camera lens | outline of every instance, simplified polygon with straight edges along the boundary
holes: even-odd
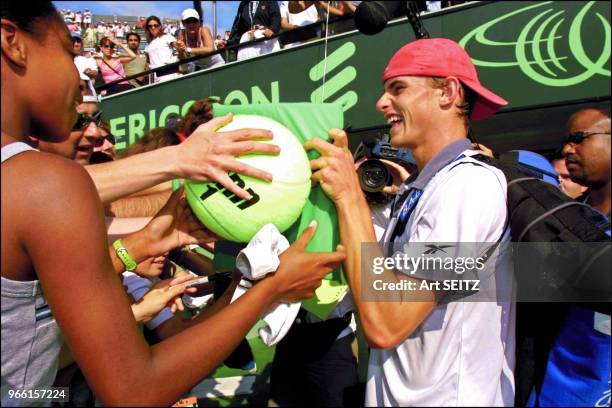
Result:
[[[363,191],[371,193],[381,191],[386,186],[391,184],[392,177],[389,171],[383,163],[376,159],[369,159],[362,164],[359,168],[358,173],[361,187]]]

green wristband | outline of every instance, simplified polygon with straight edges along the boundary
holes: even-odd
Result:
[[[126,249],[123,245],[120,239],[118,239],[113,243],[113,247],[118,257],[122,262],[125,266],[127,271],[132,272],[136,270],[137,264],[131,257]]]

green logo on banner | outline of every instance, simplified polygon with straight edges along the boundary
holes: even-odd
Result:
[[[348,66],[336,73],[331,77],[326,79],[325,83],[313,91],[310,98],[312,103],[320,103],[325,102],[350,83],[357,77],[357,70],[352,66]],[[355,54],[356,48],[354,42],[348,42],[344,44],[322,61],[318,63],[310,69],[309,74],[310,79],[314,82],[319,81]],[[356,92],[352,91],[348,91],[333,101],[341,103],[342,107],[345,112],[356,104],[358,100],[358,96]]]
[[[538,83],[553,87],[565,87],[579,84],[596,75],[611,76],[610,70],[605,67],[610,60],[611,48],[611,30],[609,21],[600,13],[591,11],[595,1],[587,2],[572,20],[565,17],[566,10],[555,11],[553,8],[541,9],[553,3],[549,1],[529,6],[510,12],[476,28],[463,37],[459,43],[464,48],[470,47],[469,53],[473,57],[479,55],[475,48],[482,47],[509,47],[508,55],[514,55],[513,61],[488,61],[477,57],[471,59],[475,65],[486,67],[519,67],[523,73]],[[518,20],[510,18],[532,10],[539,12],[526,23],[520,23],[523,27],[515,41],[504,41],[492,40],[491,37],[502,36],[508,32],[513,32]],[[582,31],[588,30],[592,35],[598,28],[601,33],[601,47],[596,50],[585,50],[582,39]]]

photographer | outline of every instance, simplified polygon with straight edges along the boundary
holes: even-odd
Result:
[[[388,203],[398,191],[401,184],[408,178],[410,174],[416,170],[416,164],[409,150],[403,148],[397,149],[392,147],[387,141],[387,137],[383,140],[376,140],[374,137],[370,136],[365,138],[355,151],[354,158],[359,178],[360,185],[365,194],[367,200],[371,203]]]
[[[485,283],[497,289],[492,295],[498,298],[480,302],[449,301],[444,291],[433,290],[385,292],[383,301],[364,301],[364,280],[372,275],[372,270],[362,270],[362,265],[373,265],[373,259],[383,257],[382,249],[374,245],[372,250],[362,253],[362,244],[377,242],[369,209],[355,172],[345,132],[333,128],[329,133],[334,143],[313,139],[305,144],[306,149],[317,149],[323,156],[311,161],[314,179],[334,202],[338,212],[341,240],[347,251],[344,269],[363,331],[371,348],[365,406],[485,406],[512,405],[514,401],[513,371],[514,365],[514,305],[510,300],[513,289],[511,258],[505,254],[489,260],[488,267],[492,270]],[[392,57],[383,74],[384,93],[376,105],[390,125],[391,146],[410,148],[419,169],[399,189],[382,242],[386,248],[394,244],[409,248],[416,242],[481,243],[478,250],[490,247],[484,243],[498,242],[501,249],[509,243],[509,231],[506,227],[506,180],[500,171],[471,158],[474,152],[468,139],[469,120],[486,119],[507,102],[482,86],[469,56],[455,41],[440,38],[416,40],[404,46]],[[386,282],[419,286],[430,278],[422,268],[405,275],[392,269],[384,268],[378,277]]]

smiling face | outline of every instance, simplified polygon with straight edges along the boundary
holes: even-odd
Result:
[[[156,257],[152,257],[145,260],[141,262],[137,265],[136,272],[140,275],[144,276],[153,277],[159,276],[162,272],[166,261],[166,254]]]
[[[566,160],[566,165],[572,180],[577,183],[593,188],[599,188],[610,182],[611,160],[611,138],[610,134],[611,126],[610,118],[595,109],[585,109],[573,115],[568,124],[568,133],[582,132],[597,133],[588,136],[579,143],[567,143],[562,150]]]
[[[61,142],[47,142],[37,138],[33,138],[38,149],[42,151],[59,155],[75,161],[82,165],[87,165],[96,146],[101,146],[104,137],[95,123],[91,122],[81,129],[71,130],[68,138]],[[78,105],[76,111],[84,114],[88,116],[92,116],[98,111],[97,104],[93,103],[83,103]]]
[[[413,148],[418,145],[424,143],[428,132],[433,123],[431,113],[438,109],[437,96],[438,90],[432,87],[430,78],[426,77],[404,76],[398,76],[387,80],[384,85],[384,93],[376,103],[377,109],[382,112],[387,123],[391,125],[390,134],[390,141],[393,146]]]
[[[100,146],[104,142],[104,137],[95,122],[90,122],[82,129],[71,132],[71,139],[73,133],[81,136],[78,141],[74,158],[75,161],[82,165],[87,165],[96,146]],[[99,110],[97,104],[93,103],[82,103],[77,107],[77,111],[91,117],[95,115]]]
[[[183,23],[187,31],[192,34],[197,32],[200,26],[200,23],[198,19],[194,18],[190,18],[188,19],[183,21]]]

